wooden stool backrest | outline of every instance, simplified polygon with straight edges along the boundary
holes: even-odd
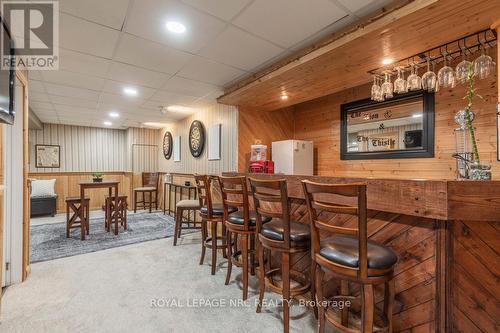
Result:
[[[221,191],[222,201],[224,209],[224,220],[227,220],[229,207],[235,207],[243,212],[244,222],[244,227],[247,231],[249,227],[249,222],[250,216],[247,182],[247,178],[244,176],[227,177],[219,176],[219,183]]]
[[[279,219],[283,229],[283,242],[276,242],[277,246],[287,249],[290,249],[290,210],[287,189],[287,184],[285,179],[269,180],[263,180],[250,178],[251,191],[253,196],[254,204],[257,215],[257,232],[260,232],[262,224],[262,216],[268,216],[274,219]]]
[[[157,172],[151,173],[143,172],[142,175],[142,186],[146,187],[147,186],[154,187],[157,189],[158,189],[159,177],[159,173]]]
[[[359,267],[355,268],[349,268],[342,265],[342,269],[353,270],[352,274],[364,278],[368,277],[367,252],[367,211],[366,184],[359,183],[353,184],[323,184],[304,180],[302,184],[310,219],[311,235],[311,252],[313,259],[319,251],[322,238],[335,234],[339,234],[356,236],[358,240]],[[332,225],[327,221],[321,219],[321,211],[325,211],[337,214],[342,214],[356,216],[358,221],[357,227],[353,228]],[[334,203],[340,197],[357,198],[357,205],[354,206]],[[325,232],[320,234],[320,230]]]
[[[196,185],[197,189],[199,204],[200,202],[200,207],[207,207],[207,218],[212,218],[212,212],[213,206],[211,190],[211,178],[207,175],[194,175]]]

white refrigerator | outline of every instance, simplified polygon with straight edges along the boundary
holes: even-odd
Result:
[[[272,143],[272,159],[274,163],[274,170],[277,175],[279,173],[287,175],[313,175],[313,164],[314,160],[313,153],[313,141],[291,140],[285,140],[283,141],[277,141]]]

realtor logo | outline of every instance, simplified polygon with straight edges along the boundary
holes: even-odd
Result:
[[[10,31],[11,41],[5,33],[1,34],[2,53],[1,56],[1,69],[12,69],[17,67],[24,68],[28,70],[57,70],[58,66],[59,52],[58,48],[59,42],[59,14],[58,1],[13,1],[3,0],[1,10],[2,19],[6,24]]]

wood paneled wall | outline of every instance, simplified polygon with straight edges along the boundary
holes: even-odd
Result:
[[[30,172],[71,172],[112,171],[137,171],[135,172],[157,170],[157,156],[159,131],[154,129],[138,128],[130,128],[126,130],[99,128],[54,124],[44,124],[43,130],[29,130],[30,159]],[[35,144],[52,144],[61,146],[61,168],[35,168]],[[134,165],[131,164],[134,158]]]
[[[50,173],[46,172],[44,173],[30,173],[29,176],[32,179],[56,179],[55,186],[55,191],[58,196],[57,199],[57,213],[66,212],[65,198],[73,196],[80,196],[80,188],[79,183],[83,181],[92,181],[92,175],[87,172],[56,172]],[[132,198],[132,190],[135,180],[135,186],[140,186],[140,174],[135,175],[130,172],[105,172],[103,175],[104,180],[115,181],[119,181],[119,194],[128,196],[129,207],[133,207]],[[104,198],[107,193],[107,189],[92,189],[90,190],[86,190],[86,194],[90,199],[90,209],[93,210],[100,209],[104,203]]]
[[[194,173],[219,174],[225,171],[236,171],[237,166],[238,146],[238,112],[236,107],[216,104],[208,108],[200,111],[161,130],[159,141],[160,150],[158,155],[159,163],[159,170],[163,172]],[[190,126],[193,120],[198,120],[204,123],[206,134],[206,141],[203,154],[199,158],[195,158],[190,154],[188,139]],[[173,162],[173,155],[170,160],[166,160],[163,155],[162,142],[165,131],[170,131],[173,136],[181,136],[181,162]],[[208,129],[213,125],[221,123],[221,160],[208,161]]]
[[[238,161],[238,172],[247,172],[248,170],[250,155],[250,148],[252,144],[261,143],[268,146],[268,159],[271,159],[272,154],[271,149],[271,145],[273,141],[284,140],[293,138],[294,132],[294,108],[288,108],[270,112],[260,112],[240,109],[239,116],[239,129],[238,144],[239,148]]]
[[[314,144],[315,156],[315,174],[357,177],[419,178],[436,179],[455,179],[456,162],[451,156],[455,149],[455,142],[453,130],[459,126],[454,121],[454,116],[457,111],[464,108],[465,87],[461,85],[449,90],[444,89],[436,93],[435,150],[435,158],[345,161],[340,160],[340,104],[370,97],[370,83],[294,106],[293,111],[285,110],[266,112],[251,112],[243,110],[240,112],[239,141],[239,170],[243,171],[246,167],[251,142],[255,138],[264,137],[263,142],[269,146],[272,141],[287,139],[312,140]],[[497,77],[493,75],[485,80],[477,80],[477,93],[483,97],[475,100],[473,109],[476,114],[475,127],[481,159],[492,163],[493,179],[500,179],[500,164],[497,160],[497,131],[496,127]]]

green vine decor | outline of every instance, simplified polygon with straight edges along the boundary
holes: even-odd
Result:
[[[468,129],[470,133],[473,149],[473,158],[480,164],[480,157],[477,146],[475,134],[475,130],[472,124],[472,119],[471,112],[473,101],[476,96],[482,98],[481,96],[476,93],[474,75],[474,67],[471,62],[468,66],[467,79],[468,85],[468,89],[467,94],[463,99],[467,99],[468,103],[465,109],[465,116]]]

